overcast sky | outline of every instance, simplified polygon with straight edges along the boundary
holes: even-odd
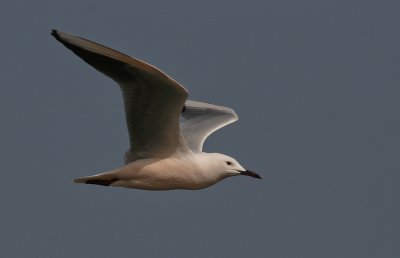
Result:
[[[0,5],[1,56],[0,97],[0,141],[1,167],[0,257],[195,257],[349,258],[400,258],[400,173],[400,29],[400,3],[396,1],[315,0],[219,1],[37,1],[3,1]],[[157,192],[72,184],[72,178],[97,173],[121,166],[128,142],[120,91],[115,83],[93,69],[53,39],[49,33],[54,28],[90,39],[144,60],[160,68],[187,88],[191,98],[234,108],[240,116],[239,121],[213,134],[206,143],[204,151],[225,153],[236,158],[247,168],[261,174],[263,181],[247,177],[230,178],[206,190]]]

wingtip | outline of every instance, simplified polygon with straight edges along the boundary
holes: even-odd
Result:
[[[57,40],[61,42],[62,40],[60,36],[59,31],[55,29],[52,29],[51,33],[50,34]]]

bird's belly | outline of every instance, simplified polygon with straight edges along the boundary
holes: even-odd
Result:
[[[216,182],[213,180],[209,180],[200,176],[200,174],[190,163],[167,159],[154,162],[139,167],[139,168],[129,164],[122,168],[122,175],[121,179],[111,184],[113,186],[130,188],[148,190],[163,190],[184,189],[193,190],[205,188],[210,186]]]
[[[148,180],[132,179],[130,180],[123,180],[113,183],[112,186],[117,186],[129,188],[148,190],[164,190],[185,189],[193,189],[191,190],[204,188],[194,184],[189,184],[185,182],[184,183],[176,181],[163,181],[158,179],[156,180]]]
[[[134,178],[126,180],[120,180],[113,183],[112,186],[124,187],[129,188],[148,190],[167,190],[180,189],[195,190],[205,188],[215,183],[211,182],[203,182],[205,181],[200,182],[195,180],[187,180],[184,178],[181,179],[177,178],[152,178],[146,177],[148,178]]]

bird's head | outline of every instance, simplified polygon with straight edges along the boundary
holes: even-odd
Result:
[[[252,171],[246,169],[241,166],[238,161],[231,157],[223,154],[217,153],[209,153],[209,159],[216,173],[220,174],[223,178],[231,176],[243,175],[248,176],[255,178],[261,179],[260,175]]]

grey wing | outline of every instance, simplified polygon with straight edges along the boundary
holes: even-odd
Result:
[[[53,30],[52,35],[65,46],[97,70],[106,75],[118,83],[122,91],[123,95],[126,117],[130,141],[130,146],[129,161],[144,158],[158,157],[170,155],[178,150],[189,151],[183,139],[179,126],[180,114],[188,94],[185,88],[164,73],[160,70],[140,60],[131,57],[91,41]]]
[[[211,134],[217,130],[225,126],[238,120],[238,116],[234,110],[229,108],[196,101],[191,100],[187,100],[182,112],[183,120],[180,125],[183,134],[187,144],[192,151],[201,152],[202,150],[205,139]]]

